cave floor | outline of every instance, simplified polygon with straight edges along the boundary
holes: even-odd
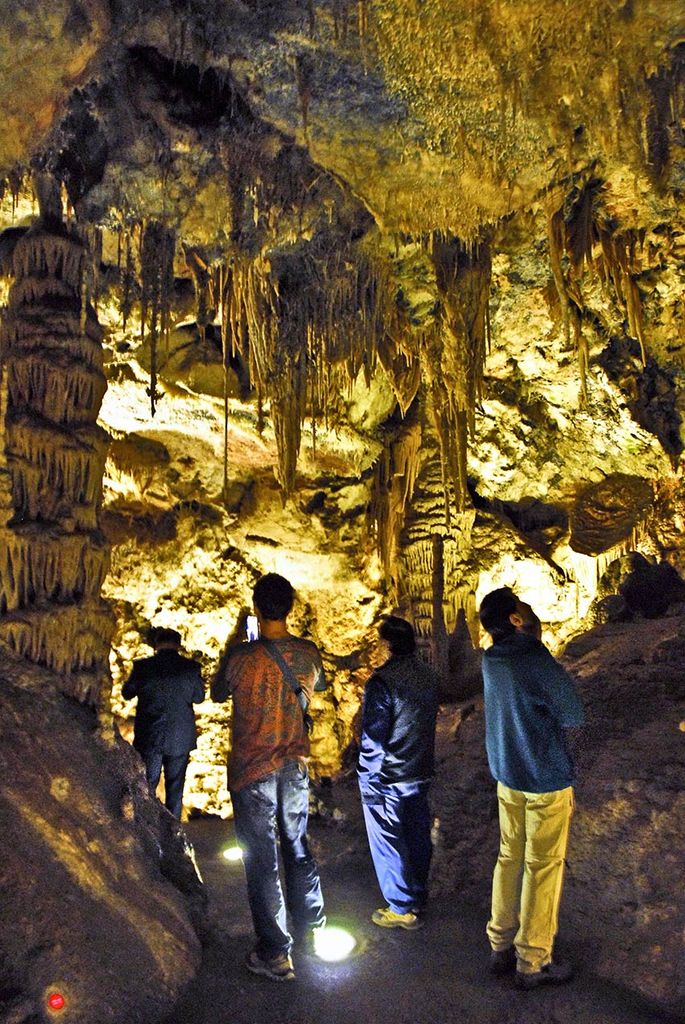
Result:
[[[329,923],[345,925],[358,939],[359,951],[342,964],[325,964],[305,954],[295,958],[297,981],[280,985],[248,973],[242,963],[253,942],[241,864],[227,863],[221,851],[233,841],[232,824],[214,818],[189,821],[187,828],[210,896],[209,917],[202,968],[164,1024],[376,1024],[440,1024],[444,1022],[478,1024],[653,1024],[661,1018],[653,1011],[637,1005],[630,995],[598,978],[593,972],[593,951],[580,935],[563,934],[557,944],[558,951],[571,957],[578,971],[575,980],[567,986],[528,993],[516,991],[512,978],[496,979],[488,974],[483,908],[461,903],[458,897],[433,902],[424,928],[418,932],[384,931],[371,924],[370,914],[381,901],[367,852],[358,840],[350,845],[343,829],[313,820],[310,835],[320,865]]]

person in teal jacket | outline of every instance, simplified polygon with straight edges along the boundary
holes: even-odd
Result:
[[[487,932],[491,947],[491,969],[496,975],[515,969],[518,988],[530,989],[571,979],[571,965],[553,961],[566,851],[573,805],[574,766],[566,744],[566,730],[582,725],[585,715],[571,678],[529,627],[536,616],[509,588],[500,588],[485,596],[480,607],[480,621],[494,642],[482,658],[487,755],[491,773],[497,782],[500,829],[500,850],[493,877],[492,908]]]

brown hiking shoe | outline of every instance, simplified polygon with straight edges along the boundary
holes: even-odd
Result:
[[[290,981],[296,979],[292,960],[288,954],[283,954],[267,960],[260,959],[256,951],[252,951],[247,957],[245,963],[248,970],[255,974],[263,976],[275,981]]]

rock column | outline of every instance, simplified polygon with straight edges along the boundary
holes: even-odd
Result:
[[[95,703],[103,681],[108,679],[108,658],[113,626],[112,612],[99,595],[108,566],[108,547],[97,523],[108,436],[96,423],[106,384],[103,372],[102,331],[87,300],[85,286],[87,253],[83,243],[54,218],[38,222],[17,244],[13,258],[14,279],[0,336],[2,356],[2,423],[4,427],[0,513],[0,638],[17,654],[60,673],[63,691],[83,702]]]

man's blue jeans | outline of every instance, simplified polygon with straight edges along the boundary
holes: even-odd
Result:
[[[427,796],[430,783],[426,781],[375,785],[374,792],[362,791],[363,810],[369,845],[380,889],[390,909],[397,913],[415,912],[424,909],[428,895],[428,876],[432,856],[431,821]]]
[[[325,918],[318,868],[310,852],[307,837],[309,786],[308,772],[297,762],[290,763],[231,794],[236,835],[242,849],[247,881],[248,898],[257,940],[256,952],[261,959],[270,959],[290,951],[293,940],[287,924],[287,912],[291,917],[292,935],[299,937],[309,929],[323,925]],[[285,878],[285,900],[279,870],[278,842],[279,838]]]

